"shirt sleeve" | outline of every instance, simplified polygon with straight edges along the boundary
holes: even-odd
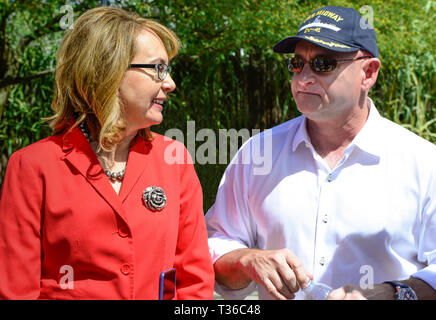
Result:
[[[250,212],[247,189],[249,187],[250,165],[248,160],[247,150],[243,147],[236,155],[225,171],[219,186],[215,203],[209,210],[206,215],[206,220],[208,232],[208,241],[210,254],[214,263],[223,255],[234,250],[244,248],[255,248],[257,244],[256,237],[256,228]],[[231,290],[217,284],[215,286],[216,291],[228,299],[242,299],[255,289],[255,285],[252,281],[248,287],[238,290]]]
[[[421,279],[431,286],[436,291],[436,172],[433,172],[432,178],[429,184],[428,191],[424,200],[423,210],[420,233],[419,235],[418,256],[419,261],[427,265],[426,267],[413,274],[411,276]]]
[[[12,155],[9,161],[0,198],[0,299],[37,299],[40,294],[41,264],[41,240],[43,181],[38,171],[20,151]]]
[[[209,299],[213,299],[214,274],[212,262],[208,251],[206,226],[204,217],[202,189],[191,160],[189,154],[185,148],[188,160],[188,164],[181,165],[182,169],[181,175],[180,216],[180,221],[176,252],[175,263],[177,282],[177,299],[186,300]]]

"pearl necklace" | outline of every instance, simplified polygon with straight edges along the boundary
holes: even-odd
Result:
[[[108,170],[104,170],[104,171],[108,178],[112,180],[113,182],[117,181],[117,180],[121,182],[123,180],[125,173],[125,169],[121,170],[123,171],[116,172],[112,172]],[[83,120],[78,126],[81,131],[90,144],[91,144],[92,139],[85,122]]]

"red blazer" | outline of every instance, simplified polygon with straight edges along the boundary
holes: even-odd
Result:
[[[113,189],[88,142],[79,129],[75,128],[71,132],[49,137],[14,153],[9,160],[0,201],[0,298],[7,299],[158,299],[159,273],[172,267],[177,269],[177,299],[213,299],[214,274],[207,243],[207,235],[202,204],[202,189],[192,164],[186,164],[190,157],[183,144],[156,134],[155,140],[150,143],[138,137],[130,149],[124,180],[119,195]],[[167,197],[166,207],[161,211],[151,211],[146,207],[142,198],[143,190],[151,186],[162,187]],[[185,159],[182,164],[170,164],[171,160],[178,151]]]

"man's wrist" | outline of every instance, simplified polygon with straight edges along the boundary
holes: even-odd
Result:
[[[385,283],[381,283],[381,284],[374,285],[373,288],[369,289],[362,289],[361,287],[353,285],[347,285],[343,286],[345,292],[349,293],[355,290],[359,291],[366,299],[371,300],[395,300],[396,298],[395,291],[393,287],[389,284]]]
[[[248,249],[236,249],[225,254],[215,261],[214,266],[215,276],[215,280],[221,285],[229,289],[235,290],[239,290],[245,288],[251,283],[252,279],[244,272],[242,270],[240,266],[240,262],[241,258],[245,255]]]
[[[363,296],[369,300],[397,300],[396,294],[395,287],[388,283],[382,283],[376,285],[371,289],[363,289],[358,286],[352,285],[345,285],[343,289],[347,292],[351,292],[353,290],[357,290],[362,293]],[[399,281],[413,290],[419,300],[436,300],[436,291],[428,284],[424,281],[420,279],[414,277],[410,277],[409,279]]]
[[[410,287],[402,282],[398,281],[388,281],[384,283],[390,284],[393,288],[394,288],[396,297],[396,300],[418,300],[418,298],[414,290]]]
[[[379,284],[375,285],[372,289],[365,289],[361,290],[362,295],[369,300],[396,300],[396,297],[395,290],[392,285],[385,283],[381,283],[383,284]]]
[[[410,279],[405,280],[401,280],[401,282],[413,289],[417,296],[419,300],[436,300],[436,290],[435,290],[426,282],[418,278],[412,277],[408,278]]]

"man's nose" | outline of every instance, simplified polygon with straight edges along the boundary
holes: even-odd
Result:
[[[305,62],[301,71],[297,73],[294,73],[293,77],[293,81],[297,81],[299,85],[306,85],[313,84],[315,81],[315,73],[311,68],[309,64],[310,63]]]

